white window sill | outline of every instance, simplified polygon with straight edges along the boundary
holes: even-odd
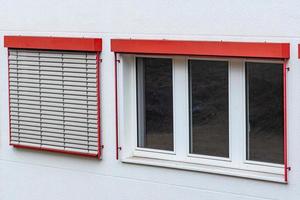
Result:
[[[281,183],[286,183],[284,180],[283,168],[282,173],[272,172],[266,172],[255,170],[240,169],[238,168],[218,166],[203,164],[195,163],[191,163],[179,161],[174,161],[159,159],[148,158],[142,157],[132,156],[134,157],[123,158],[121,162],[127,163],[145,165],[156,166],[161,167],[178,169],[183,170],[195,171],[207,173],[218,174],[229,176],[232,176],[245,178],[259,180],[274,182]]]

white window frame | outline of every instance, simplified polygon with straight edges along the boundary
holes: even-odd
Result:
[[[246,160],[246,106],[245,75],[245,62],[256,62],[279,63],[283,64],[283,61],[275,60],[246,59],[242,58],[222,58],[200,57],[175,56],[138,55],[130,54],[119,54],[120,63],[117,71],[118,83],[117,87],[118,93],[118,103],[119,111],[118,115],[119,131],[119,143],[122,148],[120,152],[121,162],[157,166],[219,174],[285,183],[284,178],[284,165],[252,161]],[[212,156],[193,154],[189,153],[189,109],[188,60],[228,61],[228,79],[229,89],[228,93],[229,111],[229,158],[225,158]],[[172,58],[173,106],[173,127],[174,151],[168,151],[137,147],[137,118],[136,83],[136,57],[165,58]],[[243,123],[237,123],[237,121],[243,121]],[[238,90],[240,92],[230,92]]]

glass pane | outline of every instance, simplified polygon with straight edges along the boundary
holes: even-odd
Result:
[[[190,153],[223,157],[229,157],[229,128],[228,119],[229,115],[228,110],[228,62],[223,61],[222,61],[189,60],[189,81],[190,115]]]
[[[250,160],[275,163],[283,163],[283,64],[261,63],[254,63],[246,62],[246,67],[247,111],[247,159]]]
[[[173,150],[173,105],[172,82],[172,59],[154,58],[137,58],[137,91],[138,113],[138,147],[150,148],[164,150]]]

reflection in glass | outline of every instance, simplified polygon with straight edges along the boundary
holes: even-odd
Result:
[[[283,64],[265,63],[258,63],[246,62],[246,79],[247,113],[247,159],[250,160],[275,163],[283,163]]]
[[[190,153],[223,157],[229,157],[229,145],[228,104],[228,61],[189,60],[189,85],[190,117]]]
[[[137,92],[138,114],[138,147],[149,148],[164,150],[173,150],[173,109],[172,74],[172,59],[156,58],[137,58]]]

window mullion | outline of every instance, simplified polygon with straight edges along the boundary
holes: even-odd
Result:
[[[173,62],[173,104],[174,118],[173,116],[174,122],[174,139],[176,158],[182,160],[186,158],[188,151],[188,139],[189,135],[188,128],[188,90],[188,77],[187,79],[188,74],[186,61],[186,57],[174,57]]]
[[[239,165],[244,162],[245,154],[245,113],[246,115],[245,108],[245,78],[244,61],[239,59],[234,59],[230,61],[229,72],[229,113],[230,147],[230,156],[233,165]]]

